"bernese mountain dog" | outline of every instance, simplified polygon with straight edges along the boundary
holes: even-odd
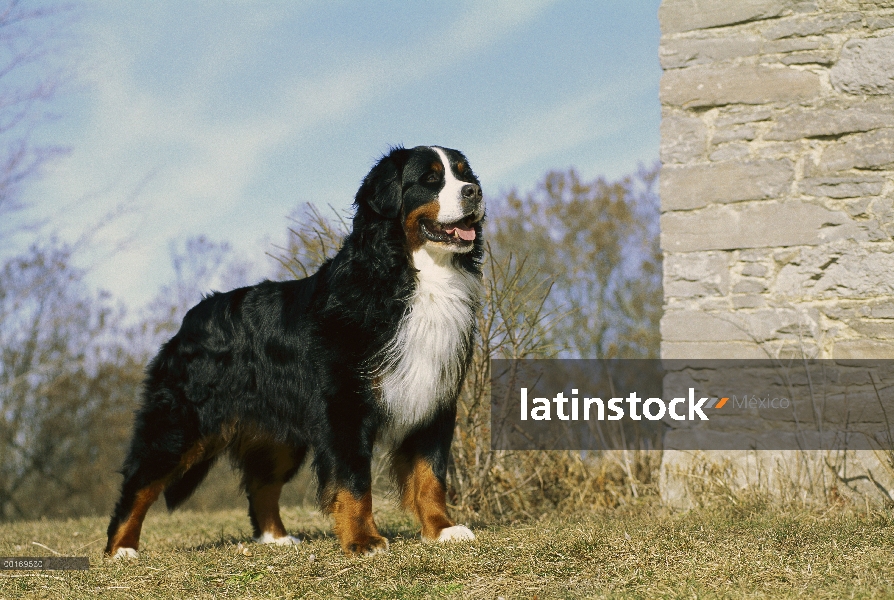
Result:
[[[260,284],[208,296],[185,314],[181,327],[148,365],[141,406],[136,415],[132,443],[124,465],[121,493],[108,528],[107,556],[136,558],[141,528],[148,509],[162,492],[171,511],[191,495],[220,455],[226,452],[241,472],[256,542],[291,545],[301,540],[289,535],[280,519],[279,500],[282,486],[294,476],[311,448],[320,504],[333,518],[334,530],[345,554],[368,555],[387,550],[389,542],[376,529],[372,511],[371,462],[375,441],[389,449],[392,471],[404,507],[419,519],[423,541],[474,540],[473,532],[448,517],[445,479],[456,414],[456,402],[471,355],[481,284],[483,198],[479,182],[462,153],[442,147],[395,148],[382,158],[365,177],[355,197],[352,229],[337,254],[306,279]]]

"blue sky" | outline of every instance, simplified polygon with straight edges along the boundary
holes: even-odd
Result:
[[[284,239],[288,216],[304,201],[347,210],[359,183],[375,160],[393,144],[436,144],[463,150],[491,198],[512,188],[528,191],[549,169],[576,167],[584,177],[619,177],[657,159],[659,138],[657,0],[457,2],[344,2],[164,1],[146,2],[86,2],[80,6],[70,34],[77,73],[53,108],[61,117],[40,131],[41,139],[71,147],[71,154],[51,166],[43,179],[27,188],[28,218],[47,217],[46,230],[69,240],[92,231],[90,283],[138,308],[171,279],[170,242],[198,235],[229,242],[243,259],[257,266],[257,279],[269,275],[273,264],[264,254]],[[95,225],[123,202],[126,209],[102,229]]]

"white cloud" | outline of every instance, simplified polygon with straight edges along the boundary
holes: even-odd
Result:
[[[59,199],[53,210],[64,236],[71,238],[97,223],[110,208],[131,196],[140,214],[117,220],[96,236],[106,245],[99,254],[128,240],[130,245],[94,275],[99,284],[135,303],[145,302],[158,286],[159,262],[167,263],[168,240],[190,232],[205,231],[203,224],[238,207],[266,159],[285,146],[313,133],[315,128],[350,118],[363,108],[384,99],[437,70],[459,64],[537,18],[554,1],[478,3],[449,23],[432,23],[433,33],[413,47],[349,58],[322,76],[290,75],[286,60],[278,82],[270,90],[281,90],[268,109],[240,106],[238,111],[220,113],[219,104],[227,93],[222,84],[238,65],[253,57],[254,40],[277,20],[262,17],[250,24],[222,23],[220,14],[194,35],[202,37],[195,46],[203,49],[190,68],[177,76],[189,84],[164,87],[166,78],[147,79],[145,48],[166,43],[169,32],[157,28],[171,19],[164,12],[176,13],[175,3],[156,5],[145,19],[133,13],[123,25],[121,10],[91,28],[93,58],[83,74],[90,87],[85,97],[89,102],[89,115],[82,139],[73,140],[74,153],[36,189],[43,197]],[[246,243],[251,243],[267,233],[268,224],[252,222],[251,207],[244,207]],[[176,58],[182,50],[170,48],[170,55]]]
[[[505,1],[477,4],[471,10],[459,14],[458,19],[416,47],[404,48],[377,56],[356,57],[346,67],[326,75],[323,79],[297,78],[292,85],[288,96],[278,103],[284,110],[270,117],[266,129],[283,131],[284,126],[289,128],[291,135],[295,135],[323,122],[344,119],[362,107],[396,92],[410,84],[468,59],[473,54],[499,41],[533,19],[556,0],[542,0],[526,2]]]
[[[633,98],[649,91],[654,83],[646,78],[632,78],[607,86],[603,86],[564,100],[558,103],[506,122],[506,126],[502,133],[488,140],[483,140],[469,151],[482,157],[476,168],[493,180],[504,180],[515,170],[545,158],[588,142],[594,143],[624,129],[642,117],[629,108],[636,105]]]

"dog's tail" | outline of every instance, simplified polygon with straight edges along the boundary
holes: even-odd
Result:
[[[205,478],[216,460],[216,455],[195,464],[175,480],[169,483],[165,489],[164,495],[167,508],[170,512],[174,510],[190,497]]]

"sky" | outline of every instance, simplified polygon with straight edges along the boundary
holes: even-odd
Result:
[[[358,185],[375,161],[393,145],[440,145],[463,151],[481,181],[487,199],[511,190],[530,191],[548,170],[575,167],[585,179],[621,177],[657,160],[660,123],[657,0],[521,0],[477,2],[199,1],[110,2],[97,0],[80,3],[66,33],[68,82],[52,106],[57,118],[39,130],[38,140],[70,148],[67,155],[49,165],[41,179],[24,188],[30,208],[16,218],[46,221],[39,234],[71,241],[90,233],[89,249],[79,258],[89,269],[88,282],[132,307],[145,306],[172,277],[171,245],[199,235],[230,244],[240,259],[254,266],[258,280],[272,275],[274,264],[265,254],[284,242],[289,215],[305,202],[348,212]]]

